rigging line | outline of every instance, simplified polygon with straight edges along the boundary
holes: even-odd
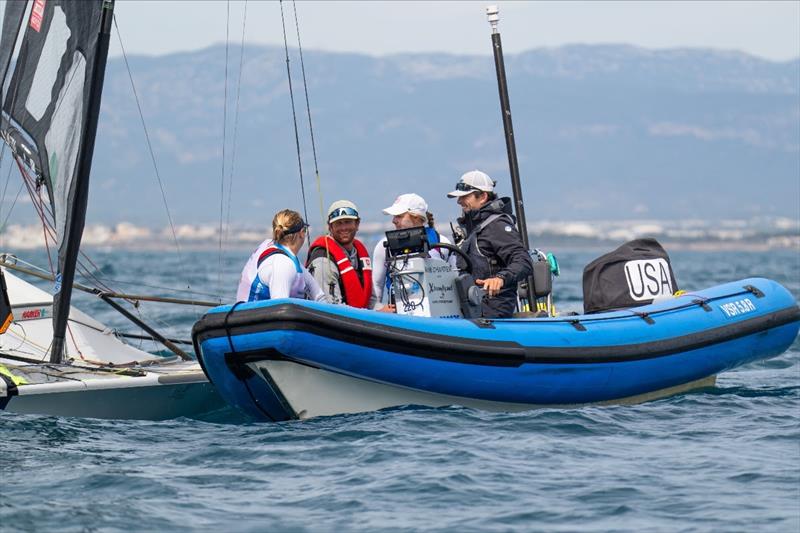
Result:
[[[5,201],[8,187],[10,183],[12,168],[13,170],[13,164],[9,163],[9,170],[7,174],[2,194],[0,197],[0,212],[2,212],[2,205]],[[2,143],[2,147],[0,149],[0,171],[2,168],[2,166],[7,147],[6,143]],[[2,100],[2,96],[0,93],[0,103]],[[3,227],[6,225],[4,223]]]
[[[4,230],[9,219],[18,200],[22,190],[24,186],[24,182],[22,182],[10,207],[9,210],[0,226],[0,231]]]
[[[236,97],[233,132],[231,161],[229,175],[227,200],[228,199],[225,230],[225,242],[229,243],[230,220],[232,196],[232,187],[236,157],[236,151],[238,132],[239,109],[243,63],[245,44],[246,18],[247,14],[247,0],[245,0],[242,25],[242,35]]]
[[[227,133],[227,114],[228,92],[228,75],[229,53],[230,10],[230,0],[227,1],[226,22],[225,57],[224,80],[223,115],[221,172],[220,187],[219,224],[219,241],[217,283],[218,292],[222,292],[222,271],[223,257],[222,259],[223,233],[224,203],[225,187],[225,173]]]
[[[324,201],[321,187],[321,183],[316,150],[314,133],[311,114],[308,87],[304,65],[304,59],[301,42],[298,17],[296,5],[296,1],[292,0],[293,12],[295,20],[298,47],[304,90],[310,137],[314,164],[316,181],[321,219],[324,220]]]
[[[27,171],[24,166],[20,166],[20,172],[23,178],[23,183],[28,186],[28,192],[32,199],[32,203],[45,229],[45,245],[49,244],[48,237],[56,242],[56,234],[54,218],[50,204],[41,198],[41,188],[36,188],[33,179]],[[80,259],[76,262],[77,272],[86,279],[95,279],[95,284],[107,290],[111,290],[110,288],[98,280]],[[93,266],[96,271],[98,268],[86,254],[86,253],[80,250],[80,255]],[[52,261],[49,256],[49,246],[48,249],[48,256],[52,272]],[[32,191],[36,189],[36,194]]]
[[[155,155],[146,125],[140,102],[133,78],[128,59],[122,40],[121,33],[118,26],[116,15],[113,15],[113,20],[125,64],[143,128],[148,148],[163,201],[178,255],[178,262],[183,274],[186,278],[187,284],[187,288],[191,288],[190,278],[183,257],[170,210],[168,204],[164,188],[157,165]]]
[[[131,285],[139,287],[144,287],[162,290],[174,293],[182,293],[189,294],[193,296],[207,296],[218,299],[220,302],[220,306],[223,301],[219,295],[212,293],[193,290],[175,289],[171,287],[167,287],[149,284],[145,284],[140,282],[126,281],[109,278],[98,278],[98,279],[121,285]]]
[[[102,278],[98,277],[98,279],[116,284],[127,285],[134,285],[140,287],[144,287],[163,290],[166,291],[171,291],[174,293],[185,293],[190,291],[155,285],[145,284],[140,282],[126,281],[109,278]],[[16,262],[43,273],[50,274],[50,272],[45,269],[18,257],[14,256]],[[211,293],[205,293],[197,291],[192,291],[192,295],[198,295],[209,296],[219,298],[218,295]],[[3,261],[2,256],[0,256],[0,265]],[[117,291],[109,291],[113,293]],[[220,305],[222,301],[220,298]]]
[[[107,291],[112,291],[111,287],[102,282],[98,276],[93,273],[101,270],[89,256],[81,251],[80,254],[92,268],[90,270],[79,258],[78,264],[85,272],[81,273],[84,279],[93,281],[95,285]]]
[[[21,168],[20,169],[23,176],[23,182],[28,187],[28,191],[32,198],[33,203],[36,210],[39,215],[42,226],[44,242],[46,248],[50,270],[50,274],[55,278],[55,270],[52,259],[50,249],[50,241],[56,242],[56,233],[54,225],[50,219],[45,216],[46,203],[41,197],[41,187],[34,194],[32,190],[33,185],[30,175]],[[88,279],[86,272],[89,271],[84,264],[79,261],[75,263],[77,273]],[[101,282],[97,284],[102,286]]]
[[[304,213],[304,220],[308,222],[307,204],[303,176],[299,136],[292,84],[286,27],[285,23],[283,7],[283,0],[280,0],[280,5],[286,61],[288,83],[292,112],[298,164],[302,198]],[[308,241],[309,247],[311,243],[310,232],[306,232],[306,236]]]
[[[42,218],[42,225],[43,231],[46,250],[51,271],[52,275],[56,277],[56,272],[58,268],[58,264],[54,267],[51,255],[47,232],[47,225],[44,218]],[[38,191],[38,198],[40,203],[42,202],[41,195],[41,188]]]
[[[31,199],[34,208],[40,220],[47,228],[51,234],[55,232],[53,228],[53,224],[47,216],[44,205],[44,202],[41,197],[41,189],[36,187],[36,184],[30,176],[25,170],[23,164],[15,156],[24,184]]]
[[[50,273],[55,276],[47,236],[47,222],[41,207],[40,188],[37,195],[34,191],[33,185],[30,182],[31,180],[18,156],[15,155],[15,159],[21,174],[23,177],[23,182],[32,200],[33,205],[36,210],[42,224],[43,231],[45,235],[45,243],[49,265]]]
[[[46,231],[45,236],[45,245],[48,245],[47,237],[56,242],[55,218],[49,202],[45,202],[41,196],[41,187],[37,187],[32,176],[28,172],[24,165],[18,165],[22,177],[23,185],[28,186],[28,192],[35,210]],[[94,283],[98,286],[110,291],[111,289],[92,274],[89,268],[79,259],[76,264],[76,271],[86,279],[95,279]],[[97,266],[82,249],[79,253],[95,270],[100,270]],[[52,271],[52,260],[50,260],[51,268]],[[22,189],[22,185],[20,185],[20,192]]]
[[[14,120],[11,114],[16,104],[21,83],[16,83],[11,98],[8,108],[8,117],[7,122],[10,129],[11,125],[11,121]],[[0,84],[0,122],[2,122],[2,111],[3,103],[7,94],[4,94],[2,90],[5,85],[5,80],[4,78]],[[9,152],[21,171],[23,167],[20,166],[16,150],[12,150],[10,145],[8,145]],[[2,157],[5,153],[7,142],[3,142],[3,151],[0,155],[0,165],[2,162]],[[11,170],[13,167],[13,163],[9,163],[9,172],[7,180],[10,180]],[[15,40],[14,49],[20,42],[20,37],[19,34]],[[11,79],[9,79],[9,87],[10,89]],[[7,71],[5,75],[9,75]],[[5,190],[3,196],[5,198]],[[33,197],[31,194],[31,198],[33,201]],[[16,64],[14,69],[16,71]]]

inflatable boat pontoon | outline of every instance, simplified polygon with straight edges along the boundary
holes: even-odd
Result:
[[[566,406],[598,403],[643,401],[713,384],[717,374],[748,363],[781,354],[794,342],[800,326],[800,310],[791,294],[778,283],[765,279],[751,278],[671,298],[637,308],[595,314],[547,318],[487,319],[426,318],[396,315],[300,300],[288,299],[215,307],[193,327],[194,348],[206,374],[227,401],[257,419],[276,421],[366,411],[407,404],[432,406],[459,405],[491,410],[522,410],[540,406]]]

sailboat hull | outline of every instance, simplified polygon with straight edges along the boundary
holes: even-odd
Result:
[[[69,340],[66,346],[69,364],[47,364],[53,334],[52,315],[52,300],[48,294],[4,269],[5,278],[14,319],[7,331],[0,335],[0,409],[10,412],[42,415],[102,418],[159,420],[185,416],[194,416],[224,407],[224,403],[208,380],[197,362],[166,358],[141,350],[119,340],[111,329],[75,308],[70,309]]]
[[[182,417],[192,417],[218,409],[224,405],[213,386],[207,381],[200,370],[196,368],[179,376],[174,373],[158,375],[149,373],[141,377],[86,379],[69,383],[53,383],[21,385],[11,389],[4,398],[0,396],[0,407],[7,412],[57,416],[117,419],[161,420]]]

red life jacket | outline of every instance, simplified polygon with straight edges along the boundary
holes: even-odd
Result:
[[[327,249],[328,255],[337,265],[339,273],[340,284],[345,302],[352,307],[367,308],[372,294],[372,270],[370,257],[364,245],[357,238],[352,241],[356,249],[361,268],[362,278],[360,279],[357,271],[353,268],[348,255],[344,248],[332,238],[326,235],[318,238],[310,245],[308,256],[310,261],[313,252],[316,248]]]

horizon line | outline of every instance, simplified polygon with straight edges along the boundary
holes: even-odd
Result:
[[[800,62],[800,54],[784,59],[776,59],[741,49],[696,45],[689,45],[654,47],[624,42],[572,42],[551,46],[540,46],[513,52],[504,52],[505,57],[518,56],[532,52],[564,49],[578,47],[615,48],[628,48],[652,52],[691,51],[702,51],[745,56],[765,62],[777,64],[786,64]],[[379,53],[374,53],[352,50],[339,50],[310,47],[303,47],[304,53],[319,53],[337,55],[353,55],[378,59],[406,56],[418,56],[439,55],[459,57],[471,57],[492,58],[491,52],[481,53],[460,53],[442,50],[416,51],[406,51]],[[183,49],[177,49],[161,53],[135,52],[128,52],[126,57],[135,57],[158,58],[200,52],[216,48],[221,48],[226,46],[226,42],[221,40],[202,47]],[[250,47],[283,50],[283,46],[279,44],[251,42],[245,42],[245,48]],[[109,51],[109,60],[123,57],[121,50]],[[242,46],[240,41],[228,40],[227,47],[237,49]],[[297,50],[297,46],[290,45],[288,49]]]

